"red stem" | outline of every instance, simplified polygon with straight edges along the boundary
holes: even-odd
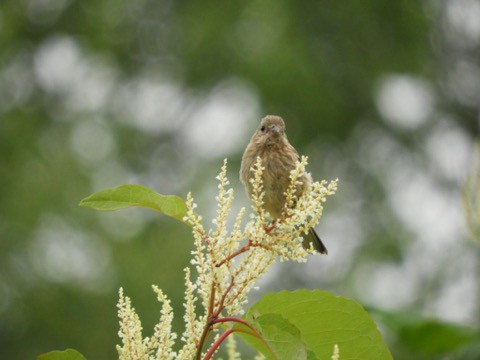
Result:
[[[278,359],[277,355],[273,351],[269,345],[266,341],[261,335],[261,334],[257,332],[253,326],[249,324],[245,321],[239,318],[228,317],[217,319],[211,322],[213,324],[229,322],[235,322],[240,323],[244,325],[253,331],[251,332],[241,329],[230,329],[226,332],[231,331],[227,335],[223,334],[212,347],[216,346],[211,355],[213,355],[213,353],[223,340],[234,331],[241,332],[248,334],[257,338],[261,341],[270,352],[273,355],[274,359]],[[222,340],[219,344],[215,345],[221,338]],[[205,357],[204,360],[207,360],[211,358]]]
[[[255,332],[250,332],[246,330],[240,329],[229,329],[222,334],[212,346],[209,350],[205,356],[203,360],[210,360],[214,354],[215,352],[221,344],[228,336],[234,332],[240,332],[259,338],[267,347],[274,357],[274,358],[278,360],[278,358],[276,355],[270,348],[259,334]]]
[[[250,240],[249,240],[247,244],[238,250],[227,257],[217,264],[216,263],[216,267],[220,267],[228,261],[241,254],[247,251],[252,247],[263,247],[261,246],[263,245],[254,243]],[[268,234],[275,228],[275,222],[273,222],[271,226],[265,227],[264,228],[265,233]]]
[[[213,324],[229,322],[237,322],[242,324],[246,326],[252,330],[256,332],[256,330],[249,324],[245,321],[239,318],[229,317],[224,317],[226,318],[215,319],[217,320],[213,321]]]
[[[211,347],[204,358],[204,360],[209,360],[220,345],[230,334],[236,331],[245,333],[260,339],[276,359],[278,359],[268,344],[258,332],[249,324],[242,319],[229,317],[218,319],[218,317],[223,309],[224,302],[228,294],[234,285],[234,278],[232,277],[231,282],[221,299],[217,311],[214,312],[214,306],[215,288],[213,282],[211,292],[210,301],[207,318],[207,323],[202,333],[200,342],[197,346],[197,350],[196,359],[200,359],[201,352],[204,344],[210,333],[214,324],[228,322],[238,322],[249,328],[252,332],[241,329],[230,329],[224,332]],[[249,250],[253,247],[262,247],[262,244],[253,243],[250,239],[247,244],[224,259],[215,265],[218,268],[235,257]],[[203,232],[200,232],[209,248],[211,247],[208,235]],[[275,221],[270,227],[264,227],[265,233],[268,235],[275,227]]]
[[[197,345],[197,350],[195,359],[200,360],[202,350],[205,342],[209,335],[211,331],[211,327],[210,320],[207,320],[207,322],[202,332],[202,334],[200,340]],[[211,287],[210,298],[208,312],[207,319],[210,319],[212,315],[214,307],[215,293],[215,287],[213,282],[212,281]]]
[[[231,334],[236,330],[230,329],[229,329],[222,334],[212,346],[207,353],[204,358],[204,360],[210,360],[214,353],[224,340]]]
[[[248,251],[251,247],[260,245],[254,244],[249,240],[249,241],[246,245],[241,248],[224,259],[220,262],[216,264],[216,267],[219,267],[226,263],[228,261],[232,259],[242,253]]]
[[[231,290],[235,284],[235,279],[232,275],[231,281],[229,286],[222,296],[222,297],[219,303],[217,311],[214,314],[212,311],[212,315],[211,318],[215,320],[216,320],[224,308],[224,303],[226,298]]]

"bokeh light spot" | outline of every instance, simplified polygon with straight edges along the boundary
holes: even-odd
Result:
[[[434,100],[432,92],[429,85],[424,81],[414,77],[405,75],[391,75],[386,77],[381,81],[376,98],[376,102],[378,110],[384,119],[390,124],[397,127],[407,129],[414,129],[425,123],[433,111]]]

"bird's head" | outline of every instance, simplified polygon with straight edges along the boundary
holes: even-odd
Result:
[[[285,124],[282,118],[278,116],[272,115],[268,115],[262,119],[260,124],[257,130],[254,135],[256,142],[267,145],[272,145],[279,144],[283,143],[286,139]]]

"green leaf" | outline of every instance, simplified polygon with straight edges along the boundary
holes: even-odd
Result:
[[[187,212],[187,208],[184,200],[176,195],[162,195],[145,186],[129,184],[99,191],[87,197],[81,201],[79,205],[83,207],[90,208],[101,211],[111,211],[136,206],[143,206],[157,211],[182,221]]]
[[[64,351],[52,351],[45,354],[39,355],[36,360],[86,360],[86,359],[82,354],[77,351],[73,349],[68,349]]]
[[[394,332],[403,346],[419,354],[426,355],[442,355],[456,352],[466,347],[476,344],[480,345],[480,329],[476,329],[471,327],[422,317],[416,314],[405,312],[389,312],[371,308],[370,312],[383,324]]]
[[[240,332],[235,333],[248,344],[262,353],[269,359],[307,359],[307,348],[301,339],[301,335],[299,330],[287,320],[280,315],[276,314],[266,314],[258,317],[253,321],[254,327],[267,343],[268,347],[257,337]],[[250,332],[252,330],[238,322],[233,328]],[[316,358],[311,357],[312,360]]]
[[[355,301],[335,296],[328,292],[322,291],[297,290],[293,292],[284,291],[267,294],[246,313],[243,319],[262,332],[265,325],[263,320],[265,315],[270,314],[279,315],[290,324],[299,331],[300,339],[307,349],[308,359],[314,359],[312,352],[320,359],[331,359],[335,343],[339,346],[340,359],[370,359],[374,360],[393,359],[375,324],[366,311]],[[279,359],[293,359],[276,347]],[[245,340],[259,351],[263,352],[266,350],[251,340]],[[275,336],[269,333],[267,337],[271,338]],[[306,356],[295,359],[307,359]],[[273,333],[275,329],[272,325],[271,329]]]

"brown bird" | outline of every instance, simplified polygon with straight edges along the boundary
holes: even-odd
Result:
[[[251,168],[255,164],[257,157],[261,158],[263,167],[265,167],[263,174],[264,198],[264,209],[275,219],[281,218],[283,213],[286,199],[285,195],[290,183],[290,172],[294,169],[299,158],[298,154],[294,147],[290,144],[287,138],[285,124],[281,117],[273,115],[268,115],[262,119],[260,125],[252,137],[243,155],[241,165],[240,174],[240,178],[250,198],[252,194],[252,186],[249,180],[253,175]],[[309,234],[304,237],[304,246],[310,246],[307,244],[312,243],[314,248],[319,252],[323,254],[327,254],[327,249],[313,228],[309,228]],[[303,193],[308,184],[312,181],[309,174],[304,174],[300,181],[304,184],[296,190],[299,198]]]

